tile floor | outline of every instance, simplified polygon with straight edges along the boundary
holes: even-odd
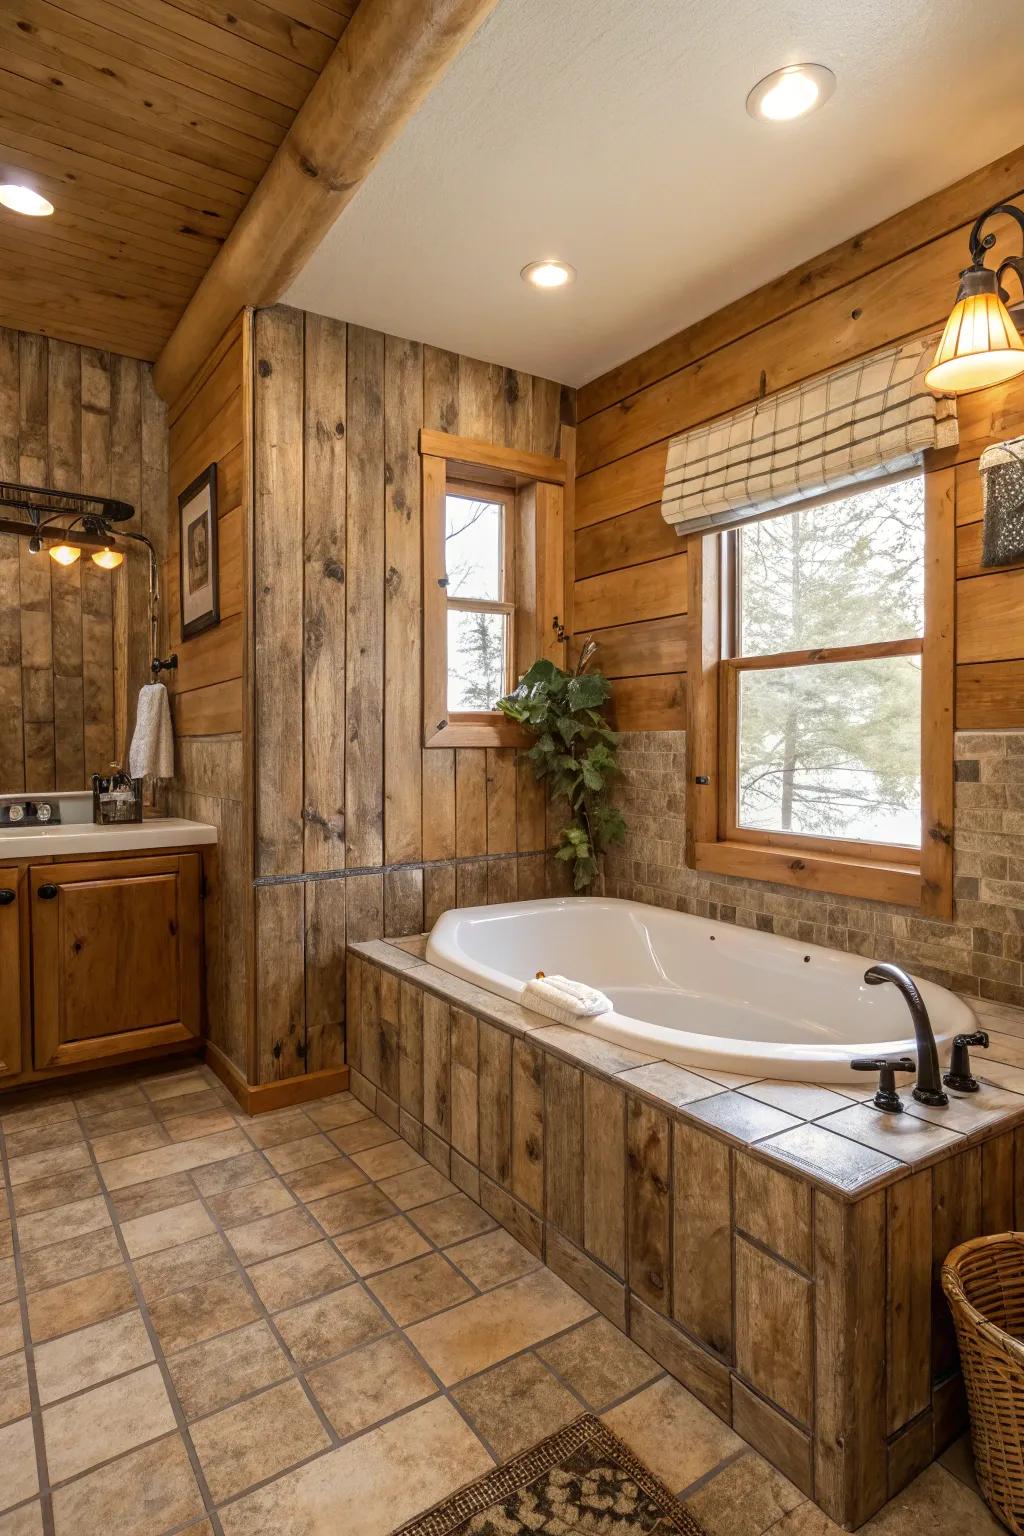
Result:
[[[348,1094],[253,1120],[244,1118],[207,1068],[190,1067],[0,1102],[4,1188],[0,1195],[0,1536],[160,1536],[380,1536],[587,1409],[601,1415],[692,1508],[712,1536],[836,1536],[837,1528],[745,1443]],[[961,1443],[864,1528],[875,1536],[995,1536],[999,1529],[973,1491],[969,1452]]]

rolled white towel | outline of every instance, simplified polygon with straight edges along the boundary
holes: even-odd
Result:
[[[592,1017],[612,1010],[612,1004],[608,997],[594,988],[558,975],[536,977],[524,985],[521,998],[521,1005],[569,1026],[581,1018]]]
[[[129,773],[132,778],[171,779],[174,774],[173,730],[167,690],[163,683],[152,683],[141,687],[139,695],[135,728],[129,754]]]

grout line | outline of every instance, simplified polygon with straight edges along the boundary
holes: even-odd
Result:
[[[52,1502],[49,1491],[49,1477],[42,1418],[42,1411],[35,1368],[34,1349],[29,1320],[27,1292],[21,1261],[20,1237],[15,1211],[5,1134],[0,1130],[0,1162],[11,1227],[12,1250],[23,1339],[22,1344],[25,1360],[37,1474],[37,1495],[39,1499],[44,1536],[53,1536],[54,1528]]]
[[[682,1502],[693,1496],[708,1484],[722,1472],[745,1456],[752,1453],[753,1448],[745,1442],[740,1448],[732,1452],[675,1495]]]

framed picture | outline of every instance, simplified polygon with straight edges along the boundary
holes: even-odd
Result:
[[[218,529],[216,463],[210,465],[179,495],[180,621],[182,639],[188,639],[219,623]]]

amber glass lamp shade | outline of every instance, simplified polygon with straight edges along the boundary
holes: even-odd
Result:
[[[59,544],[49,547],[48,553],[51,559],[63,566],[69,566],[80,559],[81,549],[77,546],[66,544]]]
[[[91,556],[92,562],[104,570],[114,570],[122,564],[124,557],[122,552],[109,547],[93,552]]]
[[[938,393],[957,395],[1000,384],[1024,372],[1024,342],[1000,296],[996,273],[984,267],[973,267],[963,273],[956,303],[946,325],[932,364],[924,376],[927,386]]]

